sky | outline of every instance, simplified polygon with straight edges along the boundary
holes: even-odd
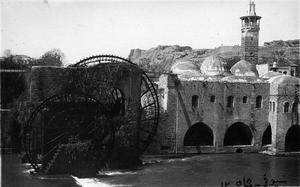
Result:
[[[5,49],[10,49],[13,54],[22,54],[37,58],[50,49],[57,48],[65,53],[65,63],[70,64],[92,55],[103,54],[113,54],[127,58],[131,49],[149,49],[161,45],[172,45],[189,46],[195,49],[208,48],[213,48],[223,45],[240,45],[241,33],[241,22],[239,18],[245,14],[248,9],[249,0],[140,0],[38,0],[1,0],[1,43],[1,55]],[[300,0],[255,0],[257,15],[262,16],[259,42],[261,46],[265,42],[276,40],[282,40],[299,39],[300,33],[299,25],[300,21]]]

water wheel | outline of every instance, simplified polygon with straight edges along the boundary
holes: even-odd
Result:
[[[144,152],[152,141],[156,133],[158,125],[159,115],[159,103],[158,98],[155,87],[153,83],[146,73],[143,71],[141,79],[142,79],[140,87],[141,94],[140,99],[141,102],[139,108],[140,117],[138,120],[138,126],[139,136],[137,142],[137,146],[140,154]],[[71,66],[74,67],[94,67],[100,64],[109,63],[115,63],[126,64],[132,66],[138,67],[137,65],[126,59],[117,56],[111,55],[97,55],[99,56],[94,56],[86,58]]]
[[[106,55],[95,56],[84,59],[71,66],[76,67],[68,77],[70,83],[65,91],[61,94],[55,95],[45,100],[38,106],[34,109],[24,127],[24,135],[23,142],[25,151],[28,159],[34,169],[39,172],[45,173],[49,173],[54,166],[58,159],[62,152],[61,150],[76,144],[82,144],[84,148],[87,145],[92,145],[92,152],[98,153],[93,157],[97,158],[98,168],[102,168],[110,156],[114,143],[116,128],[112,122],[112,118],[116,116],[122,116],[126,113],[125,106],[126,99],[121,89],[111,86],[113,77],[107,77],[107,75],[102,75],[108,80],[104,86],[102,81],[97,82],[100,78],[92,77],[98,73],[97,66],[106,63],[124,64],[127,66],[138,66],[127,60],[116,56]],[[158,99],[154,85],[145,72],[143,72],[141,77],[140,94],[140,103],[138,107],[138,119],[134,119],[138,129],[138,136],[135,142],[136,147],[139,154],[143,153],[152,141],[156,132],[158,126],[159,112],[159,106]],[[123,125],[129,124],[133,121],[124,121]],[[86,150],[82,155],[86,155],[91,150]]]
[[[66,146],[81,145],[85,147],[89,144],[92,145],[91,149],[97,150],[94,156],[97,157],[97,162],[100,164],[104,164],[110,155],[114,141],[114,131],[113,126],[108,122],[104,107],[95,99],[89,96],[81,94],[75,94],[65,93],[61,94],[55,95],[47,99],[34,109],[24,127],[24,140],[23,138],[24,147],[27,157],[32,166],[36,171],[47,174],[58,157],[62,148],[66,148]]]

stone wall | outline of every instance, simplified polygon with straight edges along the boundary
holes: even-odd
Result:
[[[268,125],[269,103],[269,83],[235,83],[216,81],[212,82],[204,81],[189,81],[180,80],[175,76],[163,75],[160,80],[160,88],[164,88],[165,94],[163,104],[169,117],[163,125],[164,133],[160,140],[171,148],[167,151],[174,153],[187,152],[197,153],[195,152],[231,152],[237,149],[231,146],[223,146],[224,137],[227,130],[233,123],[241,122],[247,125],[251,130],[253,137],[252,144],[248,146],[243,146],[244,151],[257,151],[261,146],[261,142],[263,134]],[[200,122],[205,124],[213,131],[214,141],[213,146],[207,146],[191,147],[184,146],[184,138],[189,128],[193,125]],[[227,107],[227,96],[233,96],[234,100],[233,107]],[[192,96],[197,95],[199,99],[197,108],[192,106]],[[256,108],[256,96],[262,96],[262,104],[261,108]],[[247,102],[243,104],[242,100],[244,96],[247,96]],[[215,96],[215,101],[211,102],[211,96]]]
[[[291,126],[296,125],[300,125],[299,116],[298,118],[299,112],[300,111],[294,112],[292,112],[292,107],[294,102],[296,102],[296,98],[300,96],[300,92],[299,85],[291,84],[271,84],[271,100],[269,101],[275,102],[276,107],[274,112],[270,110],[270,115],[269,119],[271,124],[272,130],[272,144],[275,149],[274,151],[277,152],[284,152],[285,150],[285,141],[286,135]],[[289,103],[289,106],[288,111],[284,111],[284,107],[285,103]]]

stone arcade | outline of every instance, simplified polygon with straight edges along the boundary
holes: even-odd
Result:
[[[229,70],[226,62],[223,58],[216,56],[207,57],[200,66],[191,62],[176,62],[171,69],[173,74],[166,74],[161,76],[158,83],[158,87],[161,91],[161,106],[167,117],[161,121],[162,129],[157,136],[158,142],[151,147],[161,153],[182,153],[241,152],[255,152],[268,150],[274,153],[300,151],[300,121],[299,117],[300,109],[299,99],[300,95],[300,79],[273,71],[259,77],[255,66],[258,60],[258,35],[261,17],[256,15],[254,2],[250,2],[248,15],[241,17],[242,23],[242,45],[241,49],[242,59]]]

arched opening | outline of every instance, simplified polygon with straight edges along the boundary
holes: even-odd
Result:
[[[271,130],[271,126],[269,125],[266,129],[263,134],[262,140],[262,144],[263,146],[266,145],[271,144],[271,134],[272,136],[271,132],[272,134]]]
[[[210,102],[213,102],[214,104],[215,100],[216,100],[214,95],[210,97]]]
[[[297,113],[297,109],[298,111],[297,107],[298,109],[297,104],[298,106],[297,102],[294,102],[292,106],[292,111],[293,113]]]
[[[227,99],[227,105],[225,106],[229,107],[233,107],[233,96],[228,96]]]
[[[295,71],[293,70],[291,70],[290,74],[291,72],[291,76],[295,76]]]
[[[289,104],[290,103],[286,102],[284,104],[284,113],[288,113],[289,111]]]
[[[261,108],[262,106],[262,96],[257,96],[256,99],[256,108]]]
[[[241,145],[251,145],[252,138],[252,134],[250,128],[246,125],[240,122],[239,122],[230,126],[227,130],[225,134],[224,142],[224,146]]]
[[[197,108],[198,106],[198,96],[197,95],[193,95],[192,98],[192,106],[193,108]]]
[[[300,151],[300,126],[298,125],[292,125],[287,132],[285,139],[285,151],[287,152],[291,152]]]
[[[213,145],[213,133],[211,129],[208,125],[205,124],[200,122],[201,123],[197,123],[190,127],[186,133],[184,139],[184,146],[194,146],[209,145]]]
[[[275,107],[275,102],[273,102],[273,107],[272,108],[274,113],[276,108]]]

